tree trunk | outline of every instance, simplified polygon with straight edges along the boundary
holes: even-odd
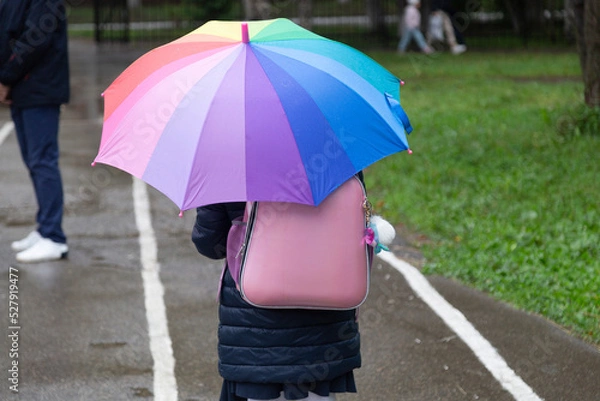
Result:
[[[401,38],[402,30],[402,21],[405,5],[405,0],[397,0],[396,5],[397,3],[397,34],[399,40]]]
[[[245,15],[245,20],[267,19],[270,17],[271,11],[271,6],[268,0],[243,0],[244,9]]]
[[[244,19],[248,21],[253,19],[253,1],[251,0],[242,0],[244,11]]]
[[[524,20],[523,22],[522,14],[518,8],[513,2],[512,0],[503,0],[504,5],[510,17],[514,32],[518,34],[521,34],[523,30]]]
[[[298,0],[298,7],[299,25],[307,29],[312,30],[312,14],[313,0]]]
[[[127,0],[128,8],[131,9],[137,8],[141,6],[142,4],[142,0]]]
[[[367,14],[369,18],[370,22],[371,31],[378,34],[385,34],[385,18],[382,5],[380,0],[367,0]]]
[[[430,0],[421,0],[421,5],[420,9],[421,15],[421,30],[426,34],[428,30],[429,20],[431,12],[431,4]]]
[[[585,96],[585,101],[588,106],[593,107],[600,107],[600,24],[599,20],[600,16],[600,3],[596,0],[587,0],[585,3],[584,38],[586,53],[586,64],[584,72]]]
[[[545,6],[544,2],[538,1],[528,1],[524,3],[524,15],[526,23],[532,24],[536,27],[539,27],[543,22],[543,14]]]
[[[563,31],[566,37],[570,40],[575,38],[575,26],[576,28],[575,19],[573,5],[573,0],[564,0],[564,5],[565,15],[564,22]]]
[[[597,19],[600,18],[600,4],[595,0],[573,0],[573,5],[577,44],[582,72],[584,85],[584,99],[586,104],[591,107],[600,107],[600,24]]]

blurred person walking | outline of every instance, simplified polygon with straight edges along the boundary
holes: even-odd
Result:
[[[427,54],[431,54],[433,51],[430,46],[426,43],[425,39],[420,29],[421,21],[421,14],[419,10],[421,4],[419,0],[408,0],[407,5],[404,10],[401,28],[401,38],[396,49],[399,53],[403,54],[412,40],[414,39],[423,53]]]
[[[34,0],[4,1],[0,2],[0,102],[10,105],[11,112],[22,157],[31,178],[38,206],[36,218],[37,227],[23,239],[13,242],[12,246],[18,262],[31,263],[60,259],[66,257],[68,252],[67,240],[62,228],[64,202],[62,181],[59,166],[59,151],[58,136],[61,105],[68,102],[70,97],[66,9],[63,0]]]

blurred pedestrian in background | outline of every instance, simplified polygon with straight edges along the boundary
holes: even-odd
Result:
[[[401,26],[401,37],[396,50],[400,53],[404,53],[411,42],[414,39],[422,52],[426,54],[431,54],[433,51],[426,41],[420,29],[421,21],[421,14],[419,10],[421,4],[419,0],[408,0],[407,5],[404,11]]]
[[[435,41],[448,43],[451,53],[457,55],[463,53],[467,50],[463,37],[460,31],[453,22],[453,16],[457,15],[449,0],[432,0],[431,7],[431,14],[429,18],[427,37],[427,43],[431,46]]]
[[[67,256],[68,248],[62,227],[63,209],[63,190],[59,164],[58,130],[61,104],[68,102],[70,94],[69,79],[67,23],[64,0],[29,0],[9,1],[1,0],[0,5],[0,102],[9,104],[22,157],[32,181],[38,207],[36,219],[37,227],[23,239],[12,243],[12,249],[17,252],[16,261],[27,263],[61,259]]]

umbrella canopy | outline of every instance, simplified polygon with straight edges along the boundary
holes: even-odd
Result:
[[[285,19],[246,22],[211,21],[179,39],[150,51],[131,64],[104,92],[104,122],[98,154],[94,161],[117,167],[143,180],[165,194],[183,210],[214,203],[237,201],[281,201],[317,205],[330,193],[354,174],[380,159],[408,148],[406,134],[412,129],[399,103],[399,79],[366,55],[344,44],[321,37]]]

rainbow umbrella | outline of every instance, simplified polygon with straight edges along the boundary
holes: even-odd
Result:
[[[150,51],[131,64],[103,93],[105,105],[103,130],[98,153],[94,161],[119,168],[143,180],[166,195],[182,210],[214,203],[238,201],[279,201],[318,205],[327,195],[357,172],[386,156],[408,149],[406,136],[412,129],[399,103],[400,80],[369,57],[353,48],[317,35],[285,19],[246,22],[211,21],[179,39]]]

